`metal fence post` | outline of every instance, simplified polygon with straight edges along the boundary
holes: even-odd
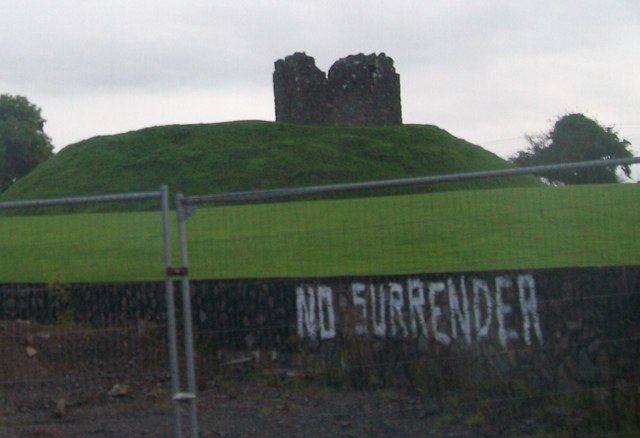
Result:
[[[180,381],[179,376],[177,338],[176,325],[173,274],[172,264],[168,188],[163,185],[160,190],[144,192],[120,193],[100,195],[81,196],[17,201],[0,202],[0,211],[11,210],[80,206],[91,204],[130,203],[142,201],[160,201],[163,248],[165,291],[167,331],[171,381],[172,403],[174,417],[173,426],[173,437],[182,437],[181,411],[179,394]]]
[[[179,400],[176,396],[179,392],[179,377],[175,312],[174,289],[173,279],[171,275],[172,258],[171,255],[171,241],[169,227],[169,205],[168,190],[167,186],[162,186],[161,191],[162,220],[163,234],[164,263],[165,267],[165,286],[168,336],[171,384],[171,397],[174,415],[173,430],[173,434],[174,438],[180,438],[182,434],[181,416]]]
[[[188,400],[189,405],[190,427],[190,437],[197,438],[198,434],[197,405],[196,386],[193,341],[192,316],[190,290],[190,283],[188,273],[188,262],[186,228],[186,223],[188,216],[182,202],[182,195],[178,194],[176,198],[176,205],[178,221],[180,264],[182,272],[181,282],[183,313],[184,343],[186,364]]]

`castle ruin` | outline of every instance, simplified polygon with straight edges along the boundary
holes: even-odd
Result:
[[[327,75],[316,66],[313,58],[303,53],[298,52],[276,61],[273,78],[276,121],[315,125],[363,126],[372,125],[402,125],[400,91],[400,81],[393,65],[393,59],[383,53],[366,55],[362,54],[352,55],[338,60],[331,67]]]

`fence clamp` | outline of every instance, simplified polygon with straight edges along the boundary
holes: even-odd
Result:
[[[196,399],[196,398],[195,394],[186,392],[180,392],[173,394],[173,396],[172,397],[174,401],[188,401]]]
[[[180,267],[167,267],[166,270],[166,275],[170,277],[186,277],[188,274],[188,268],[184,266]]]

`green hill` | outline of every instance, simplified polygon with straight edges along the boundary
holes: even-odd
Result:
[[[1,201],[154,190],[166,183],[172,191],[191,195],[298,186],[304,186],[432,175],[512,167],[510,163],[483,149],[458,138],[439,128],[427,125],[410,125],[390,127],[318,127],[259,121],[239,121],[229,123],[154,127],[117,135],[95,137],[69,146],[16,183],[0,196]],[[488,188],[537,185],[534,177],[514,177],[409,189],[404,189],[402,193],[465,188]]]
[[[513,177],[407,189],[399,196],[321,200],[201,209],[189,220],[189,249],[193,275],[198,278],[219,278],[357,275],[636,264],[640,257],[633,235],[639,212],[628,207],[637,203],[640,188],[635,185],[612,185],[548,188],[532,177]],[[0,200],[24,199],[154,190],[163,184],[189,195],[433,175],[511,167],[509,163],[434,126],[419,125],[357,128],[315,127],[266,122],[246,121],[219,124],[155,127],[124,134],[94,138],[69,146],[16,183]],[[6,281],[116,281],[163,278],[162,247],[159,211],[93,214],[89,206],[78,214],[57,215],[55,209],[46,209],[39,215],[1,215],[0,224],[2,243],[0,276]],[[466,188],[448,193],[413,193]]]

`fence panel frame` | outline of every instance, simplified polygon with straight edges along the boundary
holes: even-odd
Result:
[[[603,167],[613,167],[640,163],[640,156],[622,159],[596,160],[516,168],[420,177],[313,186],[237,192],[219,194],[186,196],[180,193],[176,195],[176,210],[180,247],[180,271],[182,288],[185,346],[188,392],[184,396],[190,403],[191,430],[197,432],[197,417],[195,371],[193,347],[193,338],[188,254],[187,232],[186,223],[190,217],[194,215],[199,205],[224,206],[228,205],[255,204],[276,200],[289,200],[307,196],[399,187],[420,186],[448,182],[453,182],[522,175],[537,174],[562,170],[570,170]]]
[[[122,193],[88,196],[67,197],[16,201],[0,202],[0,211],[35,208],[109,203],[116,202],[158,201],[160,205],[165,277],[165,293],[167,305],[167,325],[168,347],[170,359],[171,393],[173,408],[173,434],[176,438],[181,436],[181,425],[180,398],[175,396],[179,393],[179,377],[174,292],[174,286],[171,271],[171,242],[169,212],[168,189],[167,185],[162,185],[159,190],[153,191]]]

